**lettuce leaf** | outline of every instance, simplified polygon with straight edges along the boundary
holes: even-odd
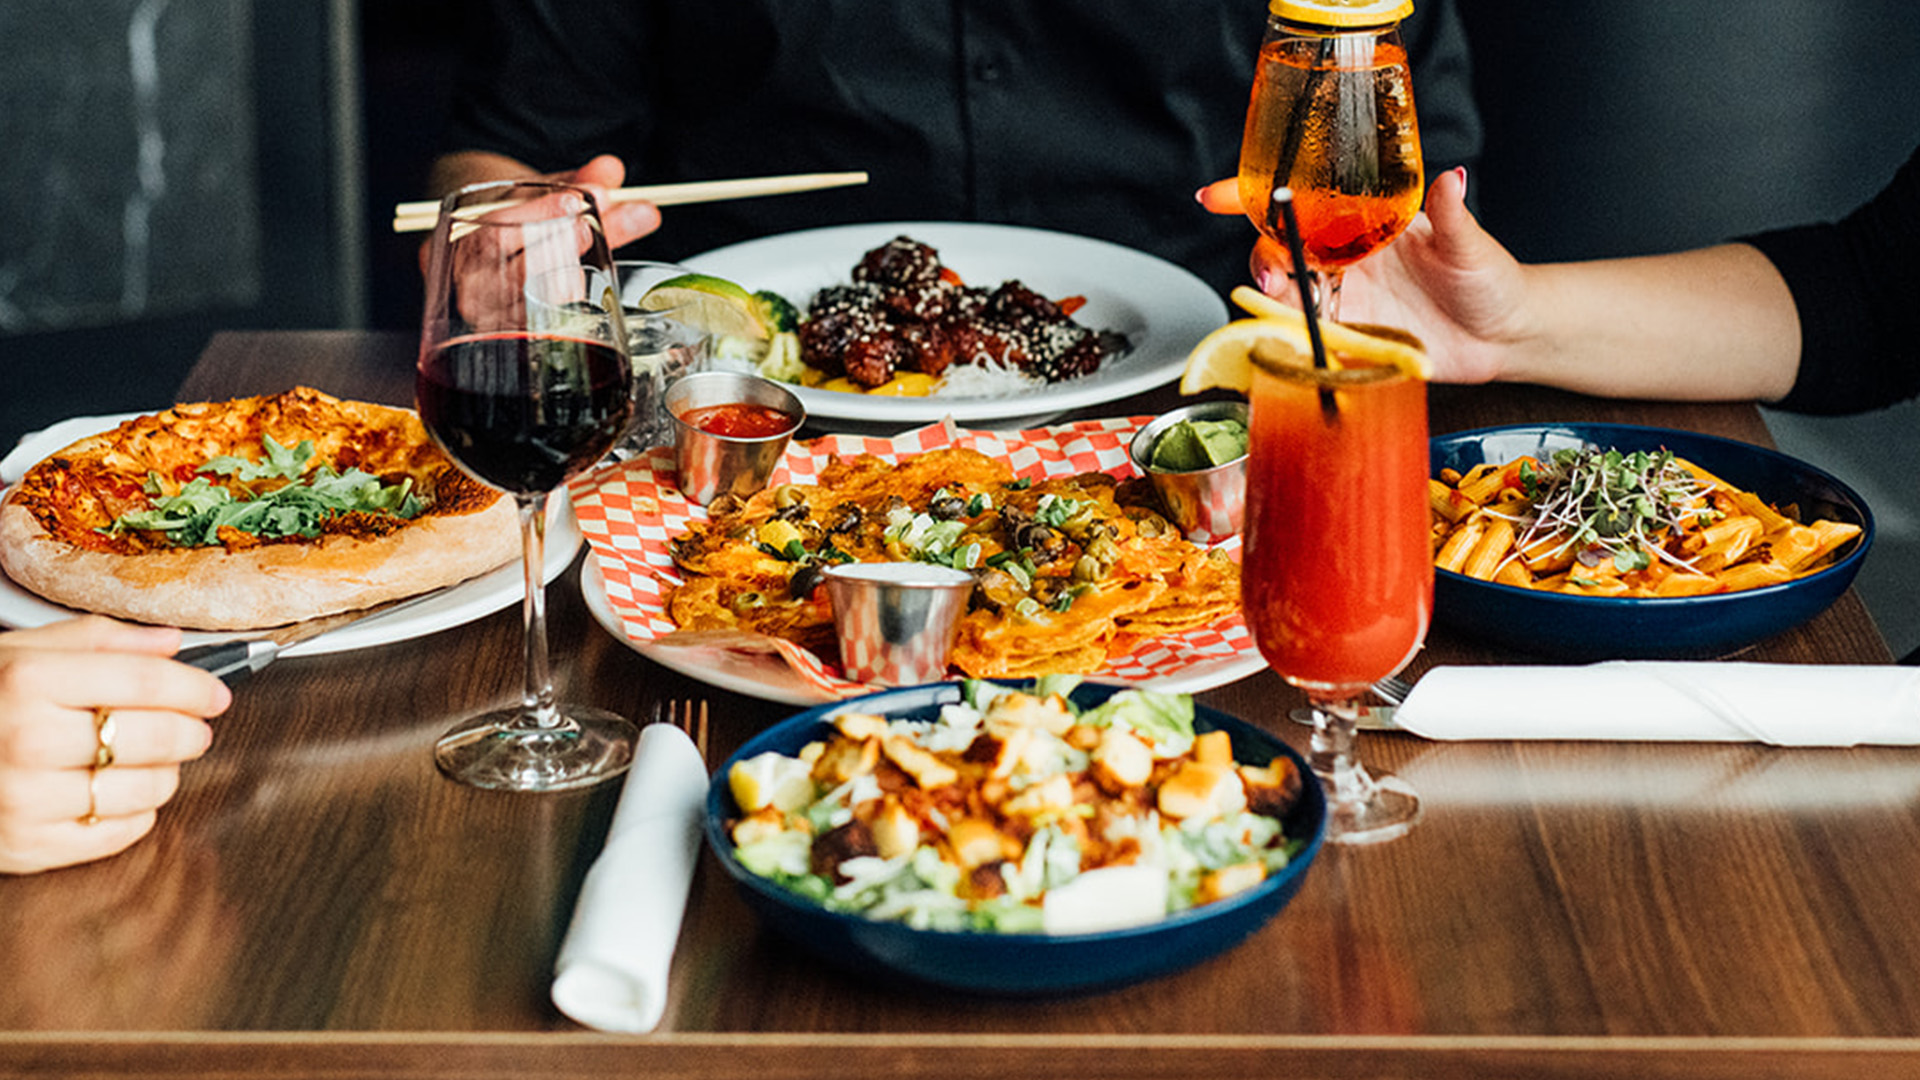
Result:
[[[1130,729],[1157,744],[1183,744],[1194,739],[1194,707],[1190,696],[1140,689],[1128,689],[1115,694],[1102,704],[1081,713],[1081,722],[1096,726],[1119,725]]]

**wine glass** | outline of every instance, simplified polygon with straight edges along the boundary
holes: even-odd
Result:
[[[619,775],[630,766],[638,729],[628,720],[603,710],[556,703],[548,662],[543,571],[548,494],[604,455],[627,426],[633,408],[625,328],[613,283],[612,261],[594,200],[585,189],[546,182],[510,181],[470,186],[446,197],[430,244],[426,302],[416,378],[416,403],[427,432],[466,473],[513,496],[518,509],[524,556],[525,689],[519,705],[469,718],[443,736],[435,747],[436,764],[450,777],[477,787],[521,791],[553,791],[585,787]]]
[[[1329,841],[1354,844],[1387,840],[1405,833],[1420,816],[1419,799],[1411,787],[1394,777],[1371,778],[1354,751],[1355,726],[1368,685],[1400,670],[1420,648],[1430,618],[1433,576],[1426,484],[1428,449],[1425,382],[1386,367],[1278,368],[1256,365],[1250,392],[1250,446],[1242,568],[1244,617],[1263,657],[1288,682],[1308,692],[1314,723],[1309,760],[1329,793]]]
[[[615,262],[615,273],[627,327],[630,358],[633,369],[636,405],[633,424],[613,450],[616,458],[633,458],[655,447],[672,447],[675,429],[664,399],[667,387],[680,377],[705,369],[712,341],[688,303],[668,308],[646,302],[646,295],[662,283],[693,273],[680,265],[653,261],[621,260]]]
[[[1347,268],[1396,239],[1414,219],[1423,194],[1422,156],[1408,63],[1396,21],[1412,11],[1411,1],[1384,16],[1275,0],[1259,53],[1243,136],[1238,175],[1239,195],[1250,219],[1262,233],[1287,247],[1286,229],[1271,197],[1277,187],[1293,190],[1307,266],[1293,268],[1303,307],[1316,302],[1323,318],[1336,319],[1341,276]]]

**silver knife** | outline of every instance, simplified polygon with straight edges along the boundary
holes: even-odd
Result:
[[[321,635],[367,619],[422,605],[445,594],[450,585],[415,596],[289,624],[269,630],[258,636],[188,647],[175,654],[175,659],[210,672],[232,685],[261,670],[287,649]]]

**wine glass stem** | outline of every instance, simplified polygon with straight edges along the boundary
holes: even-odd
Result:
[[[1373,782],[1353,753],[1356,728],[1361,706],[1359,697],[1316,698],[1311,701],[1314,722],[1310,743],[1310,766],[1326,785],[1329,799],[1337,805],[1353,805],[1364,803],[1371,794]]]
[[[525,585],[523,604],[525,679],[521,725],[543,729],[561,727],[562,719],[556,706],[549,665],[544,578],[544,557],[547,492],[516,497],[522,538]]]

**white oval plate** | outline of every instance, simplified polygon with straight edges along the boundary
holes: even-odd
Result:
[[[583,599],[596,621],[618,641],[665,667],[724,690],[789,705],[812,706],[835,700],[798,676],[778,655],[707,647],[670,646],[654,642],[637,642],[627,636],[606,598],[606,588],[594,558],[586,559],[580,576]],[[1196,693],[1242,679],[1267,667],[1257,655],[1250,657],[1233,656],[1189,665],[1170,677],[1146,680],[1131,684],[1169,693]],[[1088,682],[1110,681],[1095,677]]]
[[[813,418],[851,420],[867,424],[909,426],[947,418],[1003,429],[1033,427],[1066,411],[1111,401],[1160,386],[1177,378],[1193,345],[1227,320],[1227,305],[1204,281],[1177,265],[1128,247],[1067,233],[1004,225],[946,222],[893,222],[830,227],[777,235],[720,248],[681,261],[690,268],[732,280],[751,290],[772,289],[804,311],[816,290],[851,280],[851,269],[866,252],[902,234],[937,248],[942,262],[970,285],[991,288],[1013,279],[1052,299],[1083,295],[1088,302],[1073,315],[1083,326],[1126,334],[1131,350],[1108,360],[1093,374],[1013,397],[890,397],[791,387]]]
[[[517,560],[452,587],[432,601],[348,625],[287,649],[282,657],[309,656],[348,651],[411,639],[463,624],[522,601],[525,592],[522,568]],[[85,436],[104,431],[142,413],[74,418],[26,436],[0,463],[0,493],[40,459]],[[0,574],[0,626],[15,628],[38,626],[79,614],[73,610],[47,601]],[[565,493],[553,502],[546,542],[543,579],[550,582],[567,569],[584,540]],[[183,647],[232,640],[244,633],[191,631],[186,634]]]

